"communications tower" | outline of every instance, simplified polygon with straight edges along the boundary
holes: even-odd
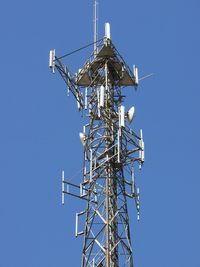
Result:
[[[144,162],[144,144],[142,130],[139,135],[129,127],[135,115],[135,108],[131,107],[127,112],[123,104],[125,97],[127,87],[133,87],[137,90],[138,82],[138,69],[134,66],[132,71],[127,65],[115,47],[111,39],[110,28],[110,23],[105,23],[105,35],[103,39],[93,41],[94,49],[91,55],[82,68],[74,75],[70,72],[68,68],[63,62],[65,56],[57,57],[54,50],[50,50],[49,66],[53,72],[58,71],[69,89],[74,96],[78,106],[78,109],[84,113],[88,120],[87,124],[83,126],[83,131],[80,135],[80,139],[83,145],[84,157],[83,177],[79,185],[74,184],[65,179],[63,171],[62,174],[62,202],[64,205],[64,195],[68,194],[86,201],[86,207],[84,211],[76,213],[76,236],[83,235],[83,240],[82,260],[81,267],[133,267],[133,254],[129,223],[129,219],[127,203],[127,198],[133,198],[136,204],[137,216],[139,220],[139,190],[136,185],[136,181],[134,173],[137,164],[141,167]],[[79,218],[84,216],[85,224],[84,229],[79,230]]]

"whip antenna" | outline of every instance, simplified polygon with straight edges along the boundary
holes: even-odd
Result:
[[[93,11],[93,21],[94,37],[94,55],[96,55],[98,53],[97,48],[98,32],[98,0],[94,0]]]

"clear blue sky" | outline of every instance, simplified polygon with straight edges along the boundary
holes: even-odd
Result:
[[[68,198],[64,208],[60,202],[61,183],[60,174],[63,168],[70,179],[82,166],[82,148],[78,135],[83,123],[73,98],[67,98],[65,85],[58,74],[53,76],[48,69],[48,56],[50,48],[55,48],[60,55],[75,49],[92,41],[92,0],[30,1],[21,0],[15,1],[1,1],[0,19],[1,47],[0,82],[0,121],[1,125],[0,136],[0,175],[1,179],[0,194],[0,267],[56,267],[60,266],[73,267],[80,266],[82,240],[74,237],[75,212],[85,207],[78,201]],[[200,196],[199,154],[200,144],[199,105],[200,93],[199,88],[200,36],[199,32],[200,18],[199,14],[200,4],[198,0],[138,1],[129,0],[119,1],[100,0],[99,25],[99,37],[103,36],[104,22],[109,21],[111,25],[111,32],[113,41],[130,66],[136,63],[139,67],[141,76],[153,72],[155,76],[143,81],[137,93],[131,88],[127,89],[128,99],[127,106],[136,105],[135,129],[143,128],[146,148],[146,162],[139,179],[141,194],[141,223],[136,223],[134,204],[129,202],[132,234],[135,250],[135,259],[136,267],[200,267],[199,249],[200,231]],[[78,69],[87,57],[87,53],[81,54],[69,58],[69,64],[73,70]],[[74,176],[74,182],[79,182],[82,176]]]

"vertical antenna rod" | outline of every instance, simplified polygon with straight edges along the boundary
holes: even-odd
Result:
[[[94,36],[94,55],[96,55],[98,53],[97,48],[98,31],[98,1],[96,0],[94,0],[93,13],[93,20]]]

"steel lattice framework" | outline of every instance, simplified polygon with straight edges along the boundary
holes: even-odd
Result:
[[[80,71],[75,75],[70,74],[69,70],[61,61],[62,57],[59,58],[55,56],[55,50],[50,50],[50,67],[54,70],[56,68],[72,93],[76,99],[79,109],[85,111],[89,122],[83,127],[83,133],[80,133],[80,138],[84,148],[84,156],[83,179],[79,186],[65,180],[64,173],[62,175],[62,200],[64,204],[64,193],[77,197],[86,201],[86,209],[76,214],[76,236],[83,235],[84,239],[82,255],[82,267],[121,267],[125,266],[129,267],[133,267],[133,255],[130,232],[127,202],[127,198],[135,198],[136,207],[139,217],[139,191],[136,186],[134,172],[136,162],[141,166],[144,161],[144,144],[141,130],[139,136],[129,127],[131,120],[132,122],[134,108],[126,113],[123,104],[125,96],[123,94],[124,87],[131,86],[137,87],[138,83],[138,75],[137,68],[132,72],[117,51],[110,38],[109,25],[106,23],[106,36],[101,40],[97,42],[96,49]],[[85,228],[80,233],[78,222],[80,216],[85,216]]]

